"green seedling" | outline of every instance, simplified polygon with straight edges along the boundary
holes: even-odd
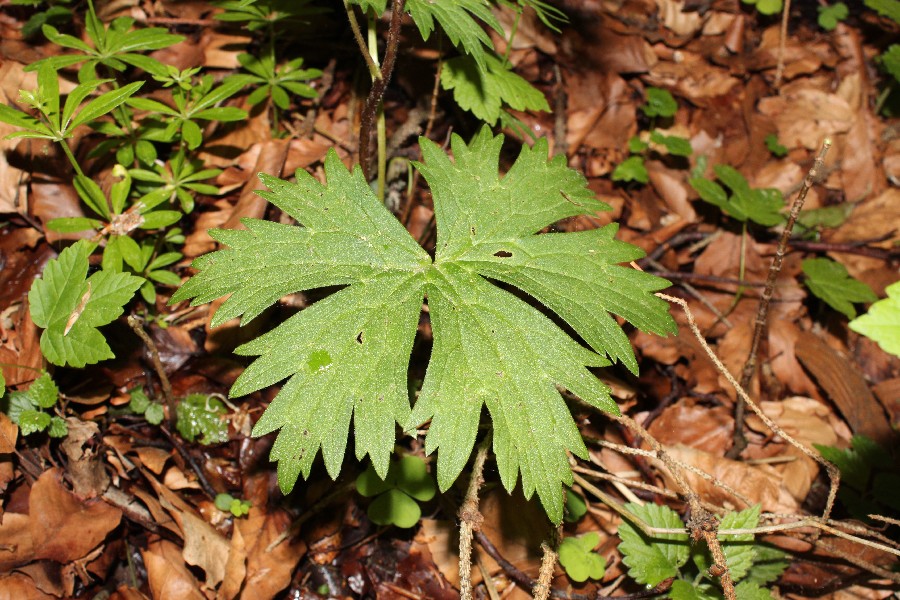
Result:
[[[199,161],[188,159],[183,151],[178,151],[165,163],[158,162],[153,165],[153,169],[132,169],[128,172],[139,183],[138,188],[142,193],[140,200],[145,207],[152,208],[164,202],[174,205],[178,201],[184,214],[192,212],[195,204],[195,194],[217,195],[221,192],[217,187],[203,182],[216,177],[221,173],[221,169],[204,169]]]
[[[210,121],[231,122],[246,119],[247,112],[236,107],[217,106],[241,90],[248,81],[245,77],[232,76],[216,86],[212,77],[208,75],[199,78],[185,89],[184,84],[185,78],[180,75],[171,77],[168,73],[161,77],[171,82],[173,107],[147,98],[132,98],[127,102],[132,108],[147,111],[166,124],[163,136],[165,139],[178,140],[189,150],[195,150],[203,141],[203,134],[199,121]]]
[[[143,415],[150,425],[157,425],[161,424],[164,418],[164,408],[161,403],[151,400],[144,391],[142,385],[131,390],[130,395],[130,400],[127,409],[136,414]]]
[[[200,443],[207,445],[222,443],[228,441],[228,423],[223,417],[228,413],[223,401],[205,394],[191,394],[179,402],[176,409],[176,428],[185,439],[192,442],[201,436]]]
[[[817,21],[820,27],[827,31],[832,31],[836,28],[838,23],[846,19],[849,15],[849,10],[846,4],[842,2],[837,2],[830,5],[821,5],[817,7],[818,14]]]
[[[252,505],[250,501],[238,499],[227,493],[220,493],[215,496],[214,503],[217,508],[222,511],[231,513],[235,517],[240,518],[248,515]]]
[[[33,382],[27,391],[12,391],[0,397],[0,408],[10,419],[14,423],[18,425],[22,435],[26,436],[46,431],[50,437],[57,438],[65,437],[69,431],[66,421],[60,417],[47,412],[56,406],[59,398],[59,390],[49,374],[45,372]],[[0,382],[0,389],[5,389],[5,380]]]
[[[287,29],[305,21],[310,17],[325,12],[323,8],[309,6],[313,0],[219,0],[213,3],[225,11],[215,15],[216,19],[245,26],[250,32],[267,29],[271,32],[276,29]]]
[[[395,525],[401,528],[409,528],[417,524],[421,516],[421,510],[418,503],[432,500],[437,490],[433,479],[428,473],[424,460],[415,456],[406,456],[397,461],[391,461],[386,477],[381,478],[371,464],[357,479],[356,484],[357,491],[364,497],[375,497],[367,511],[370,520],[379,525]]]
[[[325,160],[326,186],[299,169],[296,184],[261,174],[270,191],[260,194],[303,225],[297,226],[244,218],[245,230],[211,230],[210,235],[228,248],[195,260],[198,271],[171,299],[199,304],[230,294],[212,318],[213,327],[240,315],[246,323],[287,293],[331,285],[347,286],[235,351],[240,355],[259,356],[233,384],[231,396],[240,396],[289,379],[253,429],[256,436],[282,429],[272,449],[282,490],[289,493],[301,473],[308,476],[319,447],[332,478],[339,473],[353,416],[357,458],[369,455],[379,476],[386,476],[398,422],[409,431],[431,420],[425,451],[439,450],[436,479],[444,491],[455,481],[470,457],[485,402],[493,420],[494,448],[502,483],[511,492],[520,474],[527,498],[536,491],[553,522],[560,523],[563,511],[563,484],[572,484],[567,452],[586,457],[586,448],[556,386],[565,387],[593,406],[614,413],[619,411],[608,390],[587,368],[620,361],[634,373],[638,368],[630,342],[610,311],[644,330],[665,334],[676,330],[666,303],[652,294],[668,285],[667,281],[621,265],[644,255],[639,248],[614,239],[617,225],[584,232],[534,235],[559,219],[609,208],[595,199],[582,175],[568,168],[562,155],[549,160],[546,139],[526,147],[505,177],[497,174],[503,136],[494,137],[486,127],[468,144],[452,136],[453,161],[435,144],[422,138],[424,163],[414,163],[432,188],[437,224],[437,251],[433,260],[376,198],[359,169],[349,173],[333,150]],[[435,344],[421,393],[410,412],[407,372],[412,344],[426,294]],[[488,279],[518,287],[561,316],[593,350],[583,347],[535,307],[493,284]]]
[[[783,9],[783,0],[741,0],[745,4],[754,5],[760,14],[768,16],[775,15],[781,13]]]
[[[717,178],[731,190],[731,195],[717,182],[701,177],[691,177],[688,182],[698,194],[702,200],[718,207],[727,215],[743,223],[750,221],[769,227],[782,223],[784,218],[780,211],[785,207],[781,191],[773,188],[757,189],[751,188],[744,177],[735,169],[727,165],[717,165],[713,168]]]
[[[853,320],[849,324],[850,329],[873,340],[879,344],[883,350],[896,356],[900,357],[900,281],[890,284],[886,289],[887,297],[874,303],[869,309],[867,313]]]
[[[564,521],[567,523],[574,523],[580,520],[587,512],[587,506],[583,497],[569,488],[567,492],[564,510]]]
[[[37,87],[34,91],[20,90],[20,101],[38,112],[38,118],[0,103],[0,121],[22,129],[10,134],[6,138],[27,138],[44,139],[59,143],[77,173],[83,176],[80,166],[65,141],[72,136],[77,127],[93,122],[115,109],[135,93],[144,82],[135,82],[126,86],[106,92],[91,100],[86,102],[90,95],[108,80],[94,80],[82,83],[73,89],[62,104],[59,88],[59,82],[56,67],[51,64],[45,64],[38,70]]]
[[[770,132],[764,139],[766,147],[773,156],[781,158],[787,155],[788,151],[787,147],[786,147],[780,143],[776,134]]]
[[[26,6],[36,8],[46,6],[45,10],[40,10],[31,15],[22,28],[22,36],[26,39],[30,38],[40,31],[43,25],[57,25],[70,22],[72,19],[72,10],[65,5],[71,4],[71,0],[57,0],[50,2],[45,2],[42,0],[10,0],[9,4],[16,6]]]
[[[96,66],[102,65],[112,72],[122,72],[128,66],[136,67],[152,74],[163,73],[164,67],[161,62],[138,52],[144,52],[162,49],[183,41],[183,36],[169,34],[167,30],[162,28],[149,28],[132,30],[135,20],[129,17],[121,17],[112,21],[108,28],[101,22],[93,8],[93,2],[89,0],[85,21],[85,28],[93,46],[74,36],[61,33],[54,27],[48,24],[43,25],[42,30],[48,40],[62,47],[75,50],[77,54],[62,54],[48,57],[26,66],[26,70],[38,70],[50,65],[54,70],[81,64],[78,76],[80,81],[87,82],[97,79]]]
[[[851,277],[842,264],[827,258],[813,258],[802,261],[802,269],[805,275],[804,284],[813,294],[834,309],[844,314],[847,318],[852,320],[857,316],[853,303],[869,303],[877,301],[877,297],[869,286]]]
[[[671,93],[663,89],[651,87],[647,89],[647,102],[640,108],[651,120],[651,130],[642,136],[633,136],[628,143],[629,152],[633,154],[616,167],[612,174],[612,181],[649,183],[649,175],[645,165],[645,158],[651,152],[680,157],[687,157],[692,155],[692,148],[688,139],[677,136],[667,135],[652,127],[657,118],[669,118],[675,115],[677,111],[677,103]]]
[[[606,567],[606,560],[601,556],[593,551],[601,539],[598,532],[590,532],[579,537],[567,537],[561,543],[558,551],[560,564],[562,565],[570,579],[576,582],[581,583],[589,579],[599,580],[603,577]]]
[[[249,74],[246,79],[246,85],[253,86],[258,86],[247,98],[247,103],[253,106],[266,101],[271,103],[276,109],[286,110],[290,107],[292,95],[304,98],[315,98],[316,90],[305,82],[321,76],[322,71],[318,69],[302,69],[303,59],[299,58],[289,61],[280,67],[276,65],[274,55],[266,53],[259,57],[244,53],[237,56],[238,61]]]
[[[53,364],[80,367],[114,356],[105,339],[97,328],[112,322],[122,314],[124,305],[131,299],[144,280],[128,274],[100,271],[88,276],[88,258],[96,246],[82,239],[63,251],[57,259],[48,262],[41,277],[34,281],[28,296],[32,320],[43,329],[40,340],[40,347],[45,358]]]

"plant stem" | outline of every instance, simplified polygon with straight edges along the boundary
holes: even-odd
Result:
[[[461,600],[472,600],[471,565],[472,541],[474,532],[479,531],[483,518],[479,510],[478,492],[484,482],[483,475],[483,469],[492,438],[492,434],[488,433],[477,449],[469,484],[465,498],[459,510],[460,524],[460,559],[459,564],[460,596]]]
[[[65,139],[61,139],[59,143],[74,169],[77,175],[81,176],[85,176],[79,164],[71,150],[68,145]]]
[[[367,65],[367,67],[373,80],[381,78],[382,75],[378,66],[368,51],[366,46],[366,42],[362,35],[360,28],[353,9],[347,0],[344,0],[344,5],[353,34]]]
[[[176,417],[176,408],[174,396],[170,382],[166,374],[160,359],[158,349],[156,345],[152,339],[143,328],[143,321],[134,315],[129,315],[127,319],[128,324],[136,334],[148,348],[154,368],[159,378],[162,389],[165,402],[169,412],[168,419],[170,426],[174,426]]]
[[[370,172],[370,141],[373,124],[375,120],[377,109],[392,75],[397,53],[403,9],[405,5],[405,0],[393,0],[391,18],[385,55],[381,70],[381,77],[375,79],[365,104],[361,118],[359,149],[359,162],[367,179],[371,179]]]

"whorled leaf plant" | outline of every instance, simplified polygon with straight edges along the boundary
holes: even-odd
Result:
[[[277,461],[280,487],[288,493],[301,472],[307,477],[320,447],[329,474],[338,476],[353,416],[357,458],[369,455],[378,474],[385,477],[395,440],[395,422],[409,431],[430,420],[426,451],[438,450],[437,479],[443,491],[458,477],[472,452],[483,405],[487,405],[493,424],[493,447],[503,485],[511,491],[521,473],[526,498],[537,492],[551,520],[562,520],[564,485],[573,482],[566,451],[586,457],[587,451],[558,388],[563,387],[595,407],[614,413],[618,410],[605,385],[589,370],[615,360],[636,372],[637,364],[629,340],[610,312],[647,331],[665,334],[676,329],[664,302],[652,294],[668,285],[665,280],[619,265],[642,256],[641,249],[614,239],[617,224],[590,231],[536,234],[557,220],[610,208],[593,197],[582,175],[568,168],[563,156],[549,160],[546,140],[525,148],[505,176],[498,175],[502,136],[494,137],[486,127],[468,144],[453,136],[452,159],[429,140],[421,139],[424,162],[415,164],[432,189],[437,227],[437,247],[433,260],[376,198],[357,167],[351,174],[332,151],[325,161],[326,186],[299,170],[294,183],[260,174],[270,191],[259,193],[297,221],[297,226],[244,218],[245,230],[211,230],[212,237],[228,247],[195,260],[198,273],[173,295],[172,303],[190,299],[195,306],[230,294],[211,320],[214,326],[241,315],[245,324],[286,294],[326,286],[347,286],[304,310],[271,331],[235,349],[241,355],[258,356],[233,385],[231,396],[241,396],[288,379],[252,431],[257,436],[281,429],[270,456]],[[407,368],[419,318],[426,298],[435,341],[421,392],[412,410],[409,403]],[[542,311],[489,280],[495,280],[520,289],[565,320],[585,343],[577,342]]]

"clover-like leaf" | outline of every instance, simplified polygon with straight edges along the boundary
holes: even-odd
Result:
[[[568,537],[563,540],[558,551],[560,563],[574,582],[583,582],[589,579],[602,579],[606,565],[605,559],[593,551],[599,542],[601,536],[596,532],[590,532],[579,537]]]
[[[122,314],[123,308],[143,282],[142,278],[122,273],[99,271],[87,278],[88,259],[94,245],[82,240],[62,251],[57,259],[48,262],[41,278],[35,280],[29,293],[29,300],[33,322],[44,329],[40,339],[41,352],[53,364],[80,367],[114,356],[105,339],[97,328],[112,322]]]
[[[853,303],[873,302],[878,298],[868,285],[855,279],[848,274],[847,270],[842,264],[827,258],[813,258],[802,261],[802,270],[806,276],[804,283],[811,292],[830,306],[853,320],[857,315]]]
[[[409,430],[431,420],[425,451],[439,450],[436,479],[445,491],[459,475],[471,453],[484,403],[494,424],[494,448],[503,484],[511,491],[521,472],[526,497],[536,492],[554,523],[562,520],[562,484],[572,482],[566,451],[586,456],[586,448],[556,386],[562,386],[603,411],[618,411],[605,386],[587,369],[616,359],[635,372],[637,365],[628,339],[610,312],[645,330],[664,334],[675,329],[665,303],[652,294],[668,282],[620,265],[643,255],[638,248],[615,240],[616,225],[592,231],[533,235],[557,220],[608,208],[594,198],[582,176],[567,167],[564,156],[548,161],[546,140],[525,148],[504,177],[497,175],[502,138],[485,129],[468,144],[453,136],[454,161],[430,141],[422,140],[424,164],[415,164],[431,187],[437,222],[437,248],[434,261],[375,197],[359,169],[350,174],[333,151],[325,160],[326,186],[299,170],[296,184],[261,175],[271,191],[260,194],[301,223],[300,227],[245,218],[246,230],[213,230],[210,235],[229,247],[194,261],[199,273],[174,294],[172,302],[192,298],[195,305],[230,294],[213,318],[213,326],[242,315],[245,323],[286,294],[322,286],[347,286],[304,310],[235,352],[258,357],[236,381],[230,393],[237,396],[289,379],[254,428],[254,436],[281,429],[270,456],[279,462],[279,484],[287,493],[301,473],[308,475],[319,447],[330,475],[338,474],[353,418],[358,459],[369,454],[378,476],[386,476],[398,422]],[[410,411],[406,377],[412,343],[426,295],[434,338],[432,356],[415,410]],[[562,317],[592,349],[579,344],[539,310],[488,279],[517,287]]]

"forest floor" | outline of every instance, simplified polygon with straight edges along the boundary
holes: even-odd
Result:
[[[891,450],[900,420],[900,361],[848,328],[848,318],[810,293],[804,284],[803,259],[830,257],[882,299],[900,264],[900,123],[877,105],[887,82],[875,59],[900,28],[861,8],[830,32],[817,25],[813,2],[792,7],[783,41],[779,16],[765,17],[737,1],[693,2],[689,13],[676,0],[556,1],[571,21],[554,33],[526,11],[508,54],[516,72],[544,92],[553,112],[515,113],[535,135],[548,137],[553,154],[564,154],[612,211],[560,222],[556,229],[573,232],[619,222],[619,237],[647,252],[639,267],[673,282],[667,293],[687,300],[705,340],[736,377],[747,360],[760,298],[779,241],[780,226],[743,225],[699,197],[688,182],[695,168],[711,177],[713,165],[731,165],[755,188],[776,188],[793,202],[826,137],[833,141],[821,176],[805,198],[804,211],[832,208],[795,232],[776,281],[757,373],[748,389],[766,415],[802,444],[849,448],[854,435],[865,435]],[[117,358],[85,369],[55,368],[69,427],[68,437],[24,436],[5,418],[0,446],[0,598],[336,598],[458,598],[458,508],[468,480],[465,471],[455,487],[422,505],[422,517],[413,528],[378,527],[365,514],[369,503],[352,485],[364,466],[348,455],[338,481],[331,480],[318,460],[309,479],[284,498],[268,455],[275,435],[254,439],[249,430],[277,390],[269,389],[232,402],[226,443],[204,445],[122,410],[138,385],[157,397],[161,386],[149,352],[122,320],[104,329]],[[618,402],[674,459],[712,474],[711,480],[686,472],[689,487],[711,506],[746,508],[728,489],[772,514],[821,515],[829,483],[820,465],[749,414],[745,428],[747,446],[736,459],[725,457],[733,445],[736,393],[693,335],[680,308],[671,308],[680,333],[666,338],[631,330],[641,376],[616,367],[598,371]],[[220,168],[219,195],[197,195],[197,208],[180,221],[185,237],[178,274],[189,276],[191,260],[216,248],[207,229],[236,227],[242,217],[284,217],[256,194],[259,172],[288,177],[300,167],[323,179],[323,157],[333,147],[347,166],[354,163],[368,75],[338,2],[333,13],[295,45],[299,56],[326,74],[311,83],[320,95],[284,114],[288,135],[273,137],[270,111],[254,109],[240,125],[208,130],[199,156],[206,166]],[[27,308],[27,292],[46,264],[77,236],[47,230],[50,219],[83,214],[65,156],[45,142],[11,139],[0,147],[0,360],[9,389],[25,388],[46,365]],[[250,328],[210,327],[210,306],[166,305],[174,288],[162,288],[146,325],[177,398],[193,393],[224,395],[247,364],[231,353],[236,345],[319,297],[295,293]],[[541,565],[541,544],[555,535],[537,500],[505,492],[489,459],[480,508],[483,521],[472,574],[477,597],[527,598]],[[764,534],[759,538],[790,553],[790,565],[771,587],[786,598],[886,598],[896,590],[896,555],[827,534],[817,542],[810,528]],[[389,156],[420,159],[416,136],[425,133],[441,146],[453,131],[468,140],[481,126],[443,91],[432,101],[439,46],[423,44],[411,21],[403,27],[397,66],[384,98]],[[152,56],[179,68],[200,67],[218,77],[238,69],[237,57],[253,34],[212,19],[214,9],[203,1],[115,0],[98,6],[103,21],[124,15],[187,37]],[[572,460],[579,474],[621,501],[666,502],[681,513],[687,504],[659,493],[678,488],[655,458],[627,453],[627,448],[651,448],[628,428],[573,404],[575,418],[590,450],[590,460]],[[627,578],[616,535],[621,517],[577,484],[588,503],[587,515],[562,529],[566,537],[597,531],[606,569],[602,578],[578,585],[557,565],[551,586],[563,597],[648,596],[659,594]],[[37,81],[26,65],[63,51],[40,36],[21,38],[30,9],[0,0],[0,102],[11,105]],[[389,180],[388,205],[416,238],[434,246],[432,200],[423,180],[407,195],[405,176]],[[672,156],[656,144],[643,151],[648,183],[612,181],[613,170],[630,156],[629,139],[655,130],[690,140],[691,157]],[[650,87],[669,90],[679,105],[673,118],[652,120],[641,110]],[[431,331],[423,321],[411,363],[411,379],[424,376]],[[855,490],[897,516],[897,486]],[[238,517],[215,506],[218,492],[251,502],[249,515]],[[87,155],[93,134],[87,128],[71,142],[79,156]],[[607,474],[656,486],[643,490],[601,479]],[[424,457],[422,439],[397,438],[407,451]],[[99,159],[95,179],[108,189],[111,167]],[[833,518],[851,519],[845,495],[839,498]],[[897,540],[896,522],[877,525]],[[81,16],[64,30],[81,35]],[[228,103],[250,109],[241,93]],[[506,52],[504,40],[492,33],[498,52]],[[521,143],[508,131],[508,148]]]

